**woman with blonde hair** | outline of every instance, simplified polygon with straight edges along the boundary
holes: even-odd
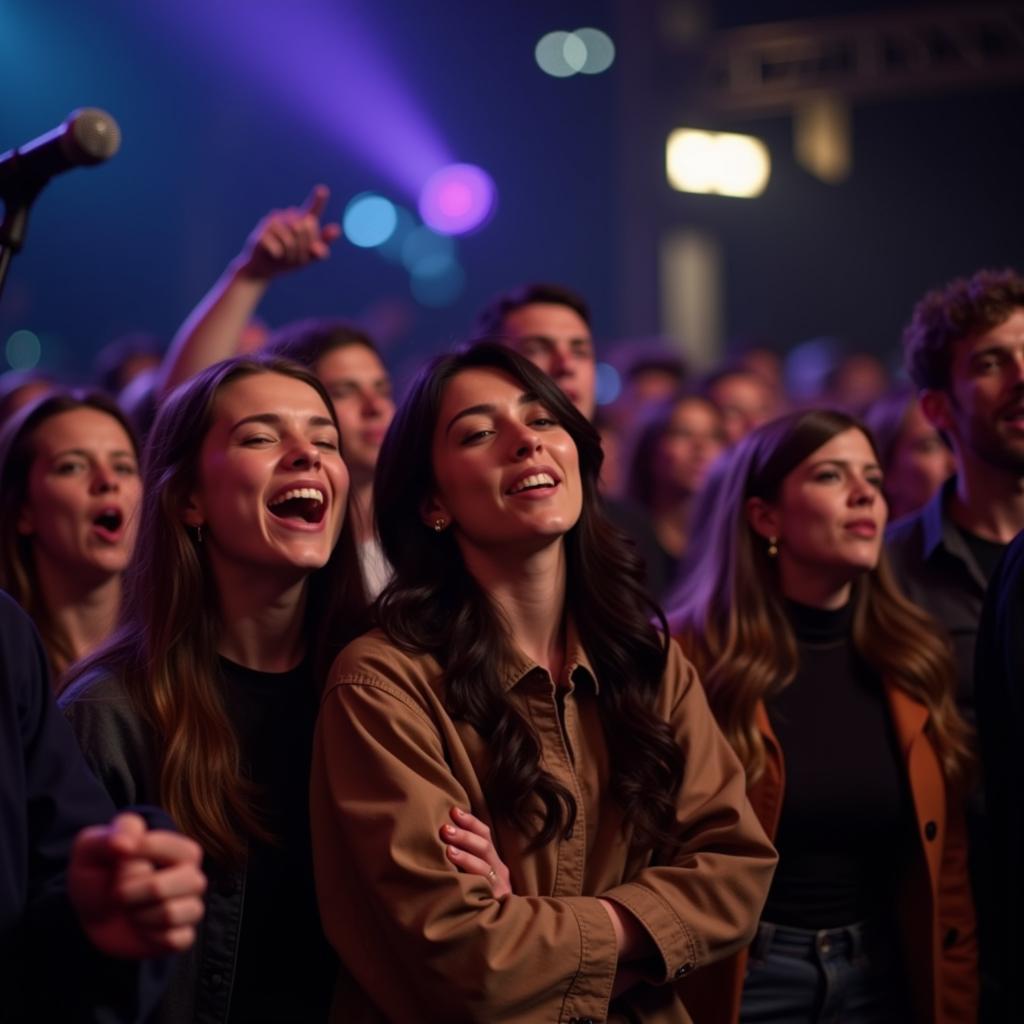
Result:
[[[750,799],[781,856],[753,946],[683,985],[682,996],[701,1023],[825,1021],[958,1024],[976,1019],[977,985],[973,910],[967,878],[963,812],[970,761],[967,728],[954,707],[952,655],[929,617],[900,594],[890,574],[882,545],[886,516],[878,454],[863,427],[841,412],[807,411],[790,414],[755,430],[717,464],[695,515],[697,527],[669,624],[701,675],[713,712],[746,771]]]

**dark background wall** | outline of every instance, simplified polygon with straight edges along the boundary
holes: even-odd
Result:
[[[260,312],[272,326],[311,313],[349,314],[383,326],[397,369],[465,334],[479,305],[496,290],[527,278],[552,278],[576,286],[591,297],[600,334],[608,338],[659,331],[654,247],[664,225],[693,224],[717,233],[724,248],[725,335],[759,335],[780,346],[827,333],[866,348],[890,348],[913,300],[929,285],[984,264],[1021,264],[1024,160],[1019,131],[1022,89],[1016,86],[867,101],[853,105],[854,170],[846,184],[828,187],[809,176],[792,158],[790,122],[784,115],[735,119],[721,127],[758,133],[772,149],[774,173],[765,195],[751,202],[682,195],[667,188],[663,169],[664,135],[688,114],[687,97],[673,91],[672,61],[656,28],[670,3],[575,0],[552,3],[421,3],[414,0],[222,0],[97,0],[89,3],[7,0],[0,8],[0,150],[32,138],[81,105],[99,105],[115,114],[125,135],[121,153],[104,167],[72,172],[54,181],[35,204],[26,251],[15,259],[0,309],[0,347],[14,330],[30,329],[43,339],[43,366],[78,377],[99,345],[125,330],[148,330],[167,340],[266,210],[301,201],[315,181],[330,184],[335,218],[354,194],[373,189],[411,207],[413,172],[427,138],[451,157],[486,167],[500,192],[497,213],[485,229],[456,243],[467,280],[461,296],[446,308],[424,308],[413,299],[405,271],[343,241],[328,262],[276,283]],[[557,80],[539,72],[532,51],[542,33],[588,25],[606,29],[620,46],[619,59],[607,74]],[[870,3],[712,3],[712,27],[875,9]],[[626,88],[626,74],[648,66],[647,92]]]

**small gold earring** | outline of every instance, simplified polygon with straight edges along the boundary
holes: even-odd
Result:
[[[444,530],[447,525],[447,521],[442,518],[436,518],[433,523],[433,528],[435,532],[440,533]]]
[[[196,540],[197,544],[202,545],[202,524],[198,524],[196,527]]]
[[[773,536],[768,538],[767,554],[771,558],[776,558],[779,551],[777,538]]]

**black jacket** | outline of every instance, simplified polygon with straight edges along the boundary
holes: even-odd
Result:
[[[116,810],[88,770],[72,734],[51,697],[44,653],[29,619],[8,596],[0,592],[0,1000],[0,1016],[6,1022],[35,1021],[142,1021],[158,997],[169,965],[165,962],[129,963],[106,958],[90,947],[67,899],[66,869],[74,836],[84,827],[109,821]]]

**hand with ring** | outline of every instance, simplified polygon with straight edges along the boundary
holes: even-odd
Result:
[[[494,848],[489,827],[469,812],[454,807],[450,812],[453,823],[447,823],[440,828],[440,835],[446,846],[446,853],[450,861],[462,872],[482,877],[489,883],[495,897],[501,900],[512,894],[508,870]]]

